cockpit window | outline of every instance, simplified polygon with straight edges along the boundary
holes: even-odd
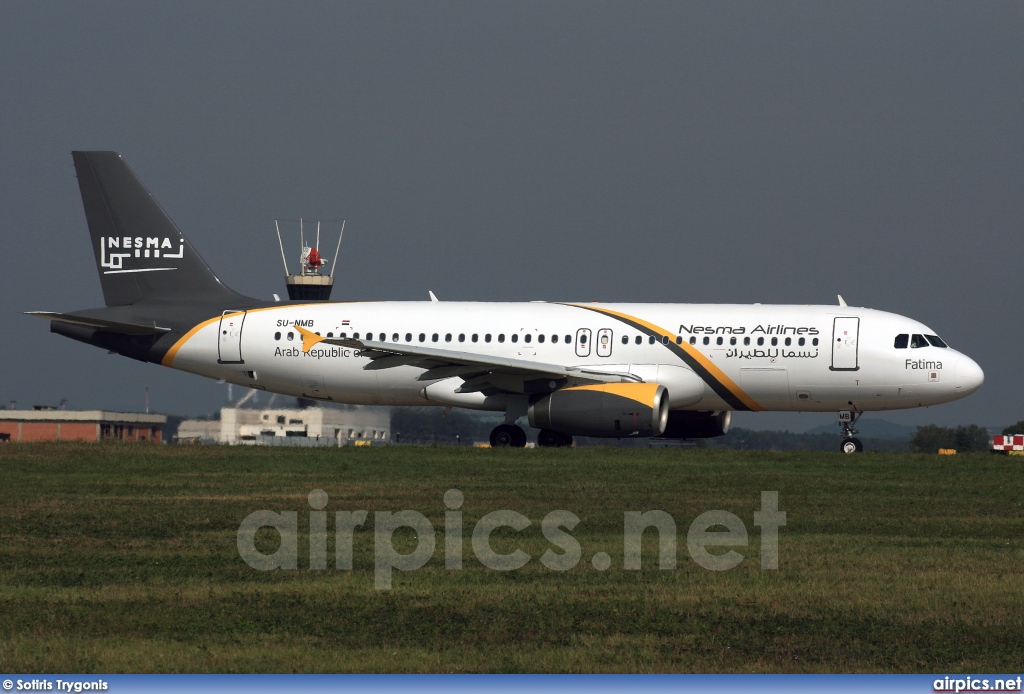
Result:
[[[908,347],[909,339],[909,334],[900,334],[896,336],[894,343],[894,347],[897,349],[905,349]]]
[[[913,334],[911,338],[911,348],[918,348],[927,347],[928,343],[923,335],[917,334]]]
[[[931,345],[937,347],[942,348],[946,348],[949,346],[937,336],[935,335],[925,335],[926,338]]]

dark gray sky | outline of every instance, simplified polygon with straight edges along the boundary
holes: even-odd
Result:
[[[0,206],[2,210],[0,399],[24,406],[68,399],[71,407],[140,408],[148,384],[154,409],[195,414],[221,406],[225,386],[117,357],[48,333],[45,322],[19,315],[24,310],[69,310],[103,305],[70,156],[71,149],[112,149],[121,152],[227,285],[256,297],[284,294],[273,218],[348,218],[337,299],[422,299],[430,288],[443,299],[833,303],[838,292],[849,302],[919,318],[983,366],[987,379],[982,391],[960,403],[884,416],[896,422],[1005,424],[1023,418],[1021,349],[1024,337],[1020,274],[1024,256],[1024,7],[1019,2],[947,3],[930,1],[894,3],[470,2],[408,3],[6,2],[0,5]],[[746,415],[741,423],[806,428],[834,419],[834,415]]]

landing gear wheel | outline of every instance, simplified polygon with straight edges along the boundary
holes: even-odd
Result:
[[[560,443],[560,433],[546,429],[539,432],[537,440],[537,445],[540,447],[558,447]]]
[[[849,454],[863,452],[863,444],[858,438],[847,438],[842,441],[840,448],[841,452]]]
[[[540,447],[572,447],[572,436],[558,432],[544,429],[538,434],[537,445]]]
[[[502,424],[494,428],[490,435],[490,443],[492,447],[497,448],[511,447],[520,448],[525,447],[527,438],[525,432],[519,427],[515,425]]]

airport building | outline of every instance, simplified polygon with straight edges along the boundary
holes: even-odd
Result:
[[[185,420],[179,426],[177,438],[179,442],[281,445],[304,446],[310,445],[341,446],[358,442],[383,443],[390,440],[391,432],[390,410],[352,406],[345,408],[327,408],[317,407],[287,409],[221,408],[219,421]]]
[[[85,411],[63,410],[42,407],[32,410],[0,410],[0,442],[58,441],[62,440],[85,441],[98,441],[109,440],[162,442],[167,417],[163,415],[136,413],[110,412],[99,410]]]

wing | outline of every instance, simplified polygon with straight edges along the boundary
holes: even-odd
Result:
[[[462,378],[464,383],[456,392],[460,393],[481,392],[487,395],[498,393],[536,393],[549,392],[567,385],[584,385],[601,383],[642,382],[641,378],[633,374],[491,356],[438,348],[343,338],[326,338],[299,326],[294,326],[303,337],[303,349],[306,353],[317,344],[323,343],[357,349],[371,360],[363,369],[378,370],[407,366],[423,369],[417,380],[428,381],[456,377]]]
[[[170,328],[159,327],[154,324],[149,325],[137,323],[129,323],[54,312],[32,311],[24,314],[54,321],[92,328],[98,330],[128,335],[159,335],[170,331]]]

